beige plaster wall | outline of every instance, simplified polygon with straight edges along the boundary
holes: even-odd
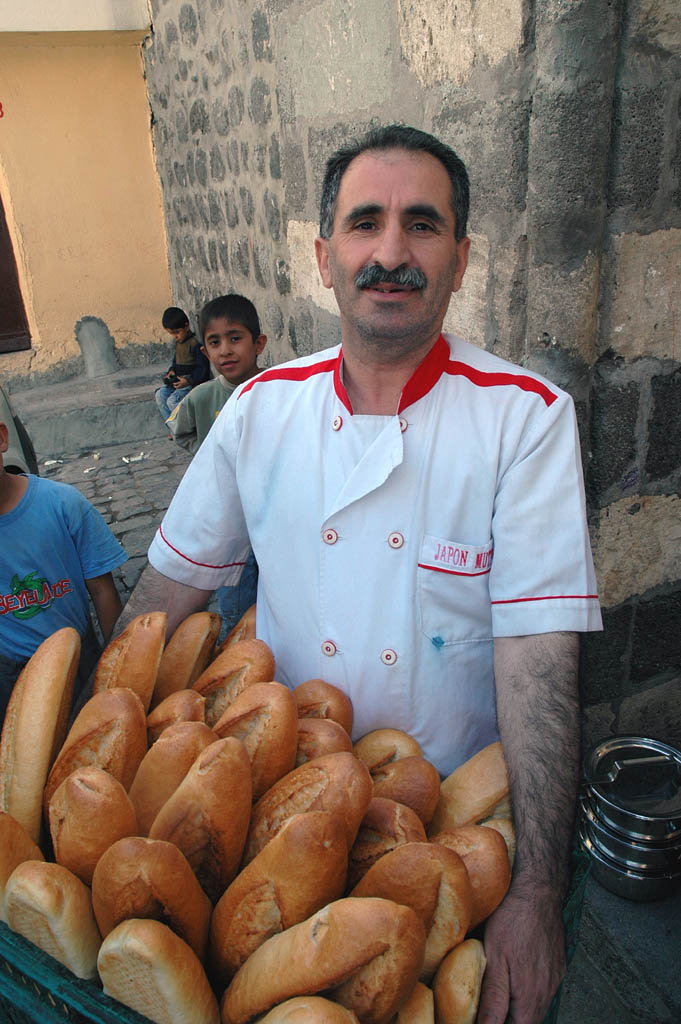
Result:
[[[119,347],[163,340],[159,314],[171,300],[162,204],[149,129],[150,116],[141,61],[139,34],[135,43],[114,33],[27,36],[0,33],[0,97],[4,115],[0,121],[0,188],[14,245],[33,346],[31,352],[0,354],[0,374],[9,375],[37,374],[80,355],[74,332],[74,323],[87,314],[104,320]]]

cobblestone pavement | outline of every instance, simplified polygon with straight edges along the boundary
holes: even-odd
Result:
[[[152,440],[104,447],[85,454],[69,455],[40,461],[40,476],[74,485],[98,509],[128,554],[128,561],[113,573],[121,598],[125,603],[145,564],[148,546],[191,459],[190,454],[164,436]]]

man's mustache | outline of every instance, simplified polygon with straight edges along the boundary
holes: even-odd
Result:
[[[401,265],[390,272],[379,264],[372,264],[364,266],[356,275],[354,280],[357,289],[365,289],[373,287],[379,284],[387,284],[419,290],[425,289],[428,281],[423,271],[418,268]]]

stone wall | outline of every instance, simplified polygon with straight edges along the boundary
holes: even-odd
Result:
[[[681,742],[681,565],[680,524],[681,298],[677,271],[681,249],[681,144],[679,131],[681,15],[677,0],[462,0],[455,5],[433,0],[152,0],[153,33],[145,56],[170,248],[171,275],[176,301],[194,310],[215,294],[234,289],[254,299],[270,341],[265,362],[276,362],[335,343],[339,336],[336,302],[320,285],[313,256],[319,186],[325,159],[344,140],[376,124],[399,120],[435,132],[457,150],[469,167],[472,183],[471,260],[464,287],[452,301],[445,326],[492,351],[544,373],[573,394],[579,414],[593,538],[606,630],[585,641],[582,684],[587,741],[608,731],[641,730]]]

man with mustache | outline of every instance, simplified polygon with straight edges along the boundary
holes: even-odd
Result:
[[[266,371],[247,383],[223,411],[179,488],[149,552],[150,561],[121,621],[152,607],[169,610],[171,630],[222,584],[235,584],[251,544],[261,569],[257,606],[257,633],[275,652],[278,680],[292,686],[319,676],[347,691],[355,709],[355,737],[390,725],[412,734],[443,776],[500,736],[509,770],[518,842],[513,882],[505,900],[486,925],[485,945],[488,962],[478,1020],[530,1024],[541,1021],[565,970],[562,916],[578,771],[577,632],[601,627],[587,528],[572,399],[549,382],[440,331],[451,295],[460,289],[468,261],[468,176],[456,153],[435,138],[410,127],[388,126],[337,152],[327,164],[316,253],[323,284],[334,291],[340,311],[342,345]]]

